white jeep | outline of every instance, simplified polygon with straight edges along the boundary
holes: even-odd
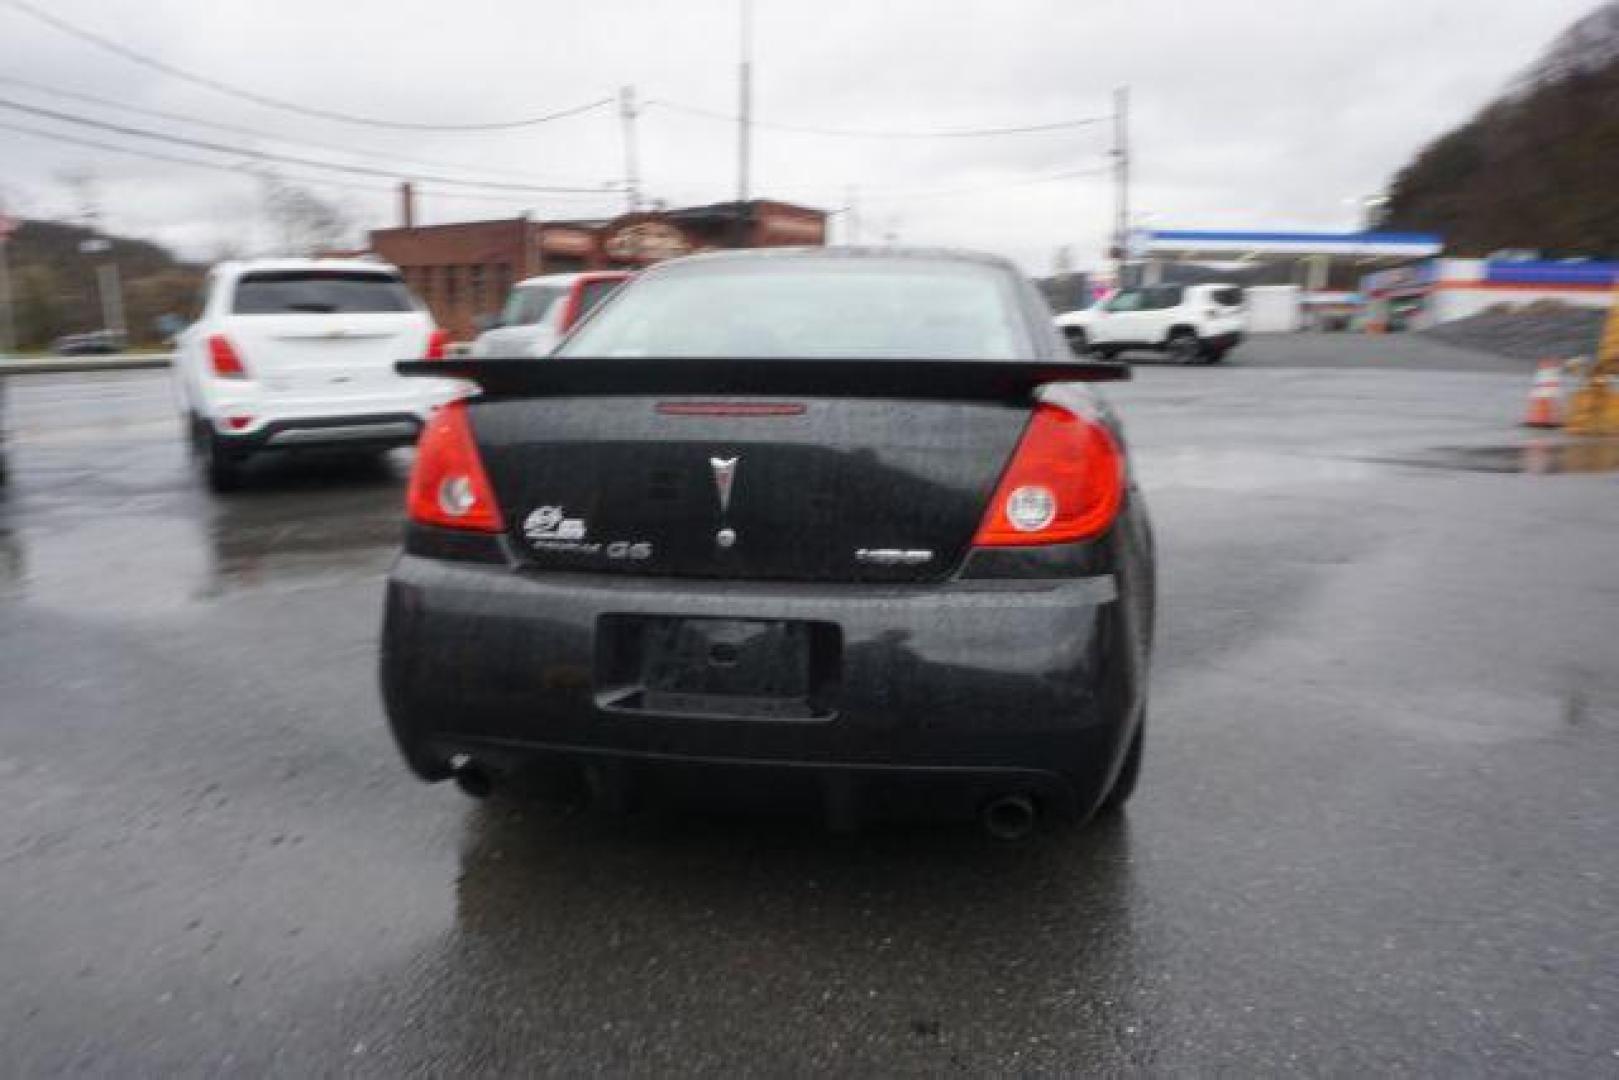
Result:
[[[1243,339],[1246,324],[1241,287],[1228,284],[1154,285],[1123,290],[1089,308],[1056,316],[1055,321],[1076,354],[1094,353],[1109,359],[1129,349],[1155,350],[1182,364],[1218,362]]]

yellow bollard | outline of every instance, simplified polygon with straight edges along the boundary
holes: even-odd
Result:
[[[1571,434],[1586,435],[1619,434],[1619,390],[1615,386],[1615,379],[1619,374],[1619,282],[1615,292],[1595,358],[1586,385],[1574,391],[1568,402],[1566,430]]]
[[[1595,374],[1586,385],[1578,389],[1570,396],[1566,428],[1571,435],[1608,435],[1619,434],[1619,393],[1614,388],[1610,376]]]

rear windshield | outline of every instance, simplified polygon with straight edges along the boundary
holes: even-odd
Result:
[[[623,279],[590,280],[581,286],[578,309],[574,317],[576,323],[581,321],[625,283]]]
[[[566,288],[559,286],[549,286],[532,285],[514,287],[502,314],[502,326],[522,326],[538,323],[544,318],[552,306],[566,294]]]
[[[235,288],[232,310],[233,314],[254,315],[409,312],[415,309],[412,298],[402,281],[396,275],[358,271],[261,271],[242,275]]]
[[[639,279],[564,345],[558,355],[604,357],[1011,359],[1028,352],[1026,328],[1022,325],[1014,277],[1000,268],[976,264],[899,259],[786,259],[695,265],[652,272]]]

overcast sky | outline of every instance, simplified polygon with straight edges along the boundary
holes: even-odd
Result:
[[[755,116],[761,121],[817,127],[921,131],[1039,124],[1109,114],[1114,87],[1130,86],[1137,224],[1155,228],[1350,228],[1357,198],[1376,193],[1422,143],[1468,116],[1596,0],[1220,0],[754,0]],[[390,120],[459,124],[535,116],[636,88],[640,97],[734,114],[739,0],[457,0],[31,0],[65,20],[171,65],[288,102]],[[835,138],[762,128],[756,132],[753,193],[837,210],[856,189],[862,239],[977,247],[1013,256],[1032,272],[1049,272],[1058,246],[1069,245],[1080,268],[1099,263],[1115,199],[1107,174],[1022,184],[1054,173],[1107,168],[1111,128],[1097,126],[1009,137],[895,140]],[[235,99],[120,58],[0,3],[0,76],[243,128],[255,135],[198,128],[50,95],[0,79],[0,99],[239,147],[417,173],[598,188],[624,177],[622,130],[611,108],[540,126],[505,132],[407,133],[298,116]],[[60,144],[0,127],[0,193],[27,215],[66,216],[74,207],[64,175],[90,169],[107,228],[169,242],[193,257],[269,243],[252,177]],[[645,194],[677,205],[733,198],[737,187],[734,126],[650,106],[637,125]],[[622,194],[507,194],[493,200],[424,196],[421,217],[432,222],[532,214],[540,218],[606,215],[623,209]],[[316,169],[285,167],[280,172],[343,204],[361,227],[394,224],[394,200],[382,191],[327,187]],[[246,159],[79,128],[0,108],[0,121],[233,166]],[[387,187],[388,179],[348,176],[343,183]]]

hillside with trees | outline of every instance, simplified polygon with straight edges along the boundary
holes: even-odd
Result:
[[[1515,80],[1510,90],[1466,123],[1428,144],[1393,180],[1379,224],[1383,227],[1442,233],[1452,254],[1479,257],[1500,249],[1533,249],[1550,258],[1586,257],[1619,258],[1619,0],[1614,0],[1580,20],[1554,42],[1545,55]]]
[[[104,329],[96,266],[109,261],[116,264],[121,284],[127,334],[130,344],[154,344],[162,339],[155,321],[164,314],[186,315],[195,303],[206,267],[181,259],[163,246],[149,241],[112,235],[77,223],[98,220],[95,198],[88,187],[91,171],[65,175],[81,208],[75,220],[24,219],[8,244],[18,345],[22,349],[38,349],[64,334]],[[260,202],[256,222],[221,223],[219,255],[312,255],[353,246],[356,229],[344,206],[267,172],[260,176]],[[253,224],[262,226],[263,250],[252,251]],[[108,251],[85,252],[84,243],[92,240],[108,244]]]
[[[101,329],[103,321],[96,275],[97,264],[110,260],[117,265],[122,285],[125,319],[131,343],[153,343],[160,338],[154,322],[165,313],[183,314],[190,308],[201,285],[204,269],[181,261],[163,247],[144,240],[108,236],[77,225],[54,221],[24,219],[8,245],[18,346],[23,349],[41,348],[62,334]],[[91,238],[107,242],[109,249],[100,253],[83,253],[81,245]]]

